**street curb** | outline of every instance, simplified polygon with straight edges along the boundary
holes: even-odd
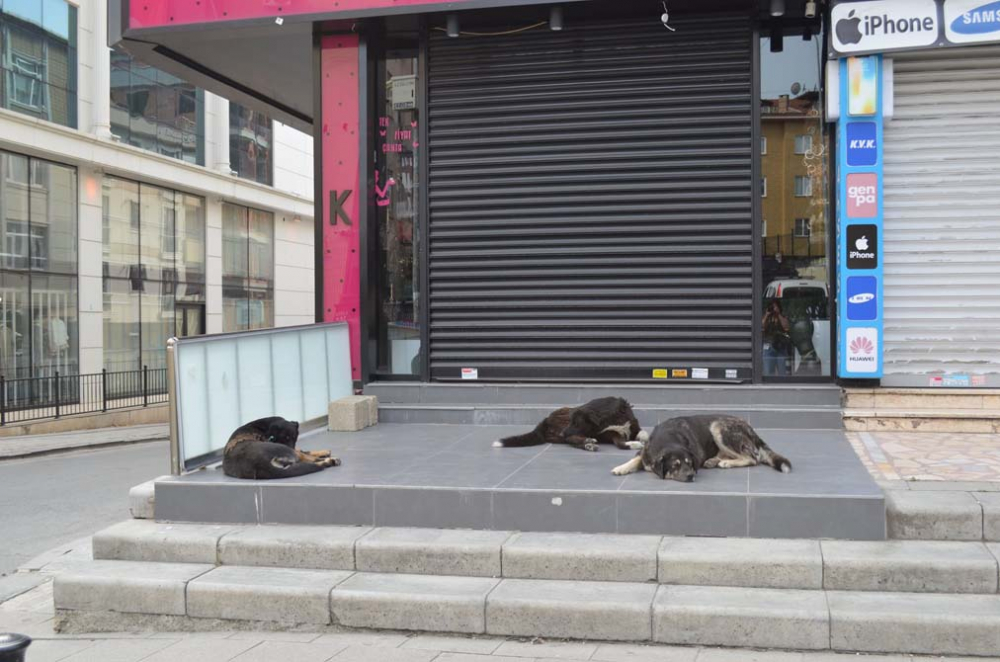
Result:
[[[80,433],[68,433],[64,435],[58,435],[68,437],[61,443],[39,444],[37,448],[25,448],[8,450],[4,447],[18,437],[0,438],[0,462],[12,460],[53,455],[80,450],[89,450],[169,440],[169,433],[165,434],[161,429],[146,434],[122,439],[102,440],[78,439],[73,441],[72,437],[78,437]],[[114,431],[128,428],[112,428],[108,431]],[[57,435],[43,435],[48,437]]]

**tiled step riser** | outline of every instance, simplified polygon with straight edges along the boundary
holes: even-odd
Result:
[[[103,615],[107,629],[116,629],[113,613],[182,616],[232,630],[232,622],[258,621],[301,630],[341,626],[401,630],[702,645],[923,654],[992,655],[1000,648],[1000,597],[815,591],[651,585],[647,584],[448,577],[220,567],[206,572],[205,566],[156,568],[165,564],[96,563],[92,566],[58,576],[53,593],[58,620],[64,629],[74,630],[80,621],[92,626]]]
[[[552,411],[551,407],[533,406],[492,408],[488,405],[475,406],[413,405],[380,404],[379,411],[380,421],[388,423],[474,425],[517,425],[534,426]],[[843,420],[840,408],[802,410],[780,409],[744,408],[738,406],[710,409],[697,407],[669,409],[635,406],[634,411],[642,426],[650,430],[658,423],[676,416],[703,414],[726,414],[742,417],[755,427],[763,429],[843,429]]]
[[[924,409],[943,412],[956,409],[963,410],[974,410],[978,409],[1000,411],[1000,390],[992,389],[959,390],[949,389],[902,389],[883,388],[879,389],[846,389],[844,393],[845,408],[870,409],[893,409],[916,410]]]
[[[663,584],[792,589],[996,594],[998,590],[998,563],[1000,544],[961,542],[865,542],[688,538],[645,536],[593,535],[351,527],[246,527],[162,524],[128,521],[95,534],[93,541],[94,558],[100,560],[316,569],[428,575],[450,575],[548,580],[588,579],[607,582],[658,582]]]
[[[841,390],[835,386],[824,387],[800,386],[788,388],[747,386],[698,388],[693,386],[649,387],[626,386],[536,385],[527,384],[503,385],[393,384],[376,383],[365,385],[365,393],[377,396],[380,403],[410,404],[472,404],[568,406],[607,396],[623,397],[635,406],[650,405],[752,405],[841,406]]]

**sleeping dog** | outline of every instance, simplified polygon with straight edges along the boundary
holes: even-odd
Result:
[[[784,473],[791,472],[791,464],[786,458],[775,452],[760,438],[746,421],[730,416],[699,415],[673,418],[657,425],[646,444],[635,458],[613,469],[614,475],[626,475],[643,469],[654,473],[660,478],[692,483],[699,468],[735,468],[764,464]]]
[[[640,449],[648,436],[641,428],[628,401],[617,397],[606,397],[593,400],[576,408],[560,408],[550,414],[529,433],[505,438],[493,443],[494,447],[518,447],[539,445],[547,443],[564,443],[589,451],[598,451],[598,443],[613,443],[621,449]]]
[[[299,423],[279,417],[269,417],[256,420],[239,427],[230,437],[224,449],[223,470],[226,475],[236,478],[253,479],[273,479],[300,476],[320,471],[328,467],[340,465],[340,460],[331,456],[330,451],[301,451],[295,448],[299,432]]]

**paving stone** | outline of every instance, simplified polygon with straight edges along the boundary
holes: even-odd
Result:
[[[812,652],[804,653],[802,662],[911,662],[912,658],[908,655],[891,655],[863,654],[831,651],[829,652]],[[957,660],[949,660],[949,662],[960,662]],[[977,662],[986,662],[981,659]],[[914,662],[920,662],[919,659]]]
[[[338,646],[351,647],[397,648],[411,638],[405,634],[386,632],[360,631],[345,631],[329,634],[325,634],[316,639],[313,643],[333,644]]]
[[[692,647],[677,647],[654,644],[639,645],[609,643],[611,644],[601,644],[591,659],[597,662],[694,662],[700,649]]]
[[[295,662],[324,662],[340,651],[325,645],[303,643],[265,641],[256,645],[232,659],[232,662],[274,662],[278,660],[289,660]]]
[[[29,649],[29,656],[25,657],[32,662],[57,662],[82,651],[94,645],[95,641],[85,640],[34,640]]]
[[[538,580],[505,579],[489,596],[486,607],[487,633],[499,635],[558,637],[598,640],[638,641],[649,640],[651,636],[649,613],[656,586],[646,584],[579,581],[574,582]]]
[[[270,621],[293,624],[330,624],[329,596],[334,587],[352,575],[346,571],[243,567],[239,566],[222,566],[190,583],[187,592],[188,615],[193,617],[238,620]]]
[[[233,526],[215,525],[159,523],[154,521],[133,519],[125,521],[98,532],[93,537],[93,559],[153,562],[162,563],[202,563],[217,564],[217,549],[219,538],[233,530]]]
[[[656,536],[599,534],[537,533],[520,533],[513,536],[503,547],[503,575],[512,578],[611,581],[634,582],[655,581],[657,551],[661,538]]]
[[[983,540],[983,512],[981,506],[969,493],[955,492],[890,491],[886,493],[886,509],[888,538],[935,540]]]
[[[903,593],[882,593],[829,591],[827,595],[831,618],[831,645],[834,649],[855,651],[949,655],[995,655],[1000,649],[1000,595],[942,595]]]
[[[223,536],[219,544],[219,560],[224,565],[257,566],[314,569],[355,570],[354,547],[357,540],[372,529],[366,527],[334,526],[296,526],[292,525],[270,526],[265,525],[242,528]]]
[[[331,606],[334,623],[349,627],[471,633],[485,632],[484,609],[486,595],[495,588],[499,580],[487,578],[357,573],[335,589],[331,595]]]
[[[488,655],[446,652],[434,658],[434,662],[525,662],[525,658],[514,657],[495,655]],[[543,660],[537,659],[532,662],[544,662]]]
[[[599,645],[581,642],[536,641],[504,641],[496,651],[496,655],[504,655],[521,658],[574,659],[581,660],[589,660],[596,651]]]
[[[659,582],[665,584],[775,588],[820,589],[823,581],[823,563],[818,542],[809,540],[783,540],[736,538],[686,538],[668,537],[663,539],[658,556]]]
[[[112,639],[94,642],[89,646],[80,651],[60,660],[60,662],[138,662],[177,642],[172,640],[134,639],[116,640]],[[35,649],[33,644],[29,649],[26,658],[29,662],[35,662],[34,655]]]
[[[828,612],[823,592],[786,589],[684,586],[660,586],[653,607],[653,640],[664,643],[814,650],[829,648]]]
[[[412,574],[454,575],[472,577],[498,577],[501,573],[501,547],[511,534],[501,531],[452,530],[420,528],[377,528],[358,540],[356,548],[357,569],[361,571]]]
[[[436,652],[413,649],[389,648],[377,648],[377,657],[373,652],[374,648],[366,646],[352,646],[331,657],[329,662],[429,662],[440,654]]]
[[[229,633],[226,638],[238,640],[243,640],[259,642],[266,641],[297,643],[311,643],[318,639],[321,635],[317,632],[300,632],[266,631],[259,632],[249,631]],[[344,648],[348,645],[344,643]]]
[[[1000,493],[993,493],[977,492],[972,495],[980,504],[983,511],[983,536],[986,541],[1000,542]]]
[[[448,652],[488,655],[492,653],[503,643],[503,639],[487,637],[469,637],[426,635],[419,635],[403,643],[402,648],[413,648],[425,650],[434,650]]]
[[[938,541],[822,541],[825,589],[834,590],[951,593],[996,593],[998,584],[997,561],[982,543]]]
[[[161,650],[148,658],[143,658],[143,662],[219,662],[223,660],[229,660],[254,647],[253,642],[224,639],[210,639],[198,637],[183,640]]]
[[[701,650],[698,656],[698,662],[802,662],[804,653],[798,652],[741,650],[708,648]]]
[[[95,561],[56,576],[54,580],[54,604],[57,609],[175,615],[185,615],[185,588],[189,581],[212,570],[213,566],[204,564],[176,564],[121,561]]]

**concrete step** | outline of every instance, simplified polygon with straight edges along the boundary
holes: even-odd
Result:
[[[726,414],[742,417],[755,427],[765,429],[843,429],[843,418],[840,406],[826,405],[685,404],[673,406],[657,405],[634,405],[633,409],[643,428],[652,429],[658,423],[677,416],[704,414]],[[519,404],[411,404],[385,403],[379,402],[379,417],[381,421],[391,423],[472,425],[518,425],[533,426],[546,417],[557,405]]]
[[[664,584],[790,589],[997,594],[1000,544],[938,541],[857,541],[773,540],[737,538],[696,538],[602,534],[522,533],[494,531],[316,526],[224,526],[158,523],[132,519],[99,532],[93,536],[93,558],[106,561],[180,563],[354,571],[379,573],[548,580],[586,579],[607,582],[656,582]]]
[[[979,492],[887,490],[885,500],[888,537],[893,539],[912,540],[933,540],[1000,541],[1000,493]]]
[[[1000,648],[1000,596],[899,593],[673,585],[627,582],[516,579],[226,566],[215,568],[201,564],[167,564],[97,560],[90,565],[57,575],[54,587],[57,628],[63,632],[123,630],[138,627],[149,629],[236,629],[248,627],[313,631],[342,626],[386,629],[700,645],[950,655],[994,655]]]
[[[749,385],[678,383],[668,383],[657,385],[607,384],[463,383],[376,382],[365,385],[365,394],[377,396],[380,404],[519,405],[542,405],[556,407],[575,405],[600,397],[617,396],[627,399],[633,406],[640,407],[647,405],[668,407],[728,405],[750,405],[840,407],[842,391],[837,385]]]
[[[918,408],[908,407],[852,408],[843,410],[844,427],[851,431],[883,431],[973,433],[991,434],[1000,432],[1000,409]]]
[[[912,388],[897,388],[881,387],[879,388],[849,388],[844,390],[844,406],[851,409],[872,410],[892,409],[897,410],[985,410],[1000,411],[1000,389]]]

